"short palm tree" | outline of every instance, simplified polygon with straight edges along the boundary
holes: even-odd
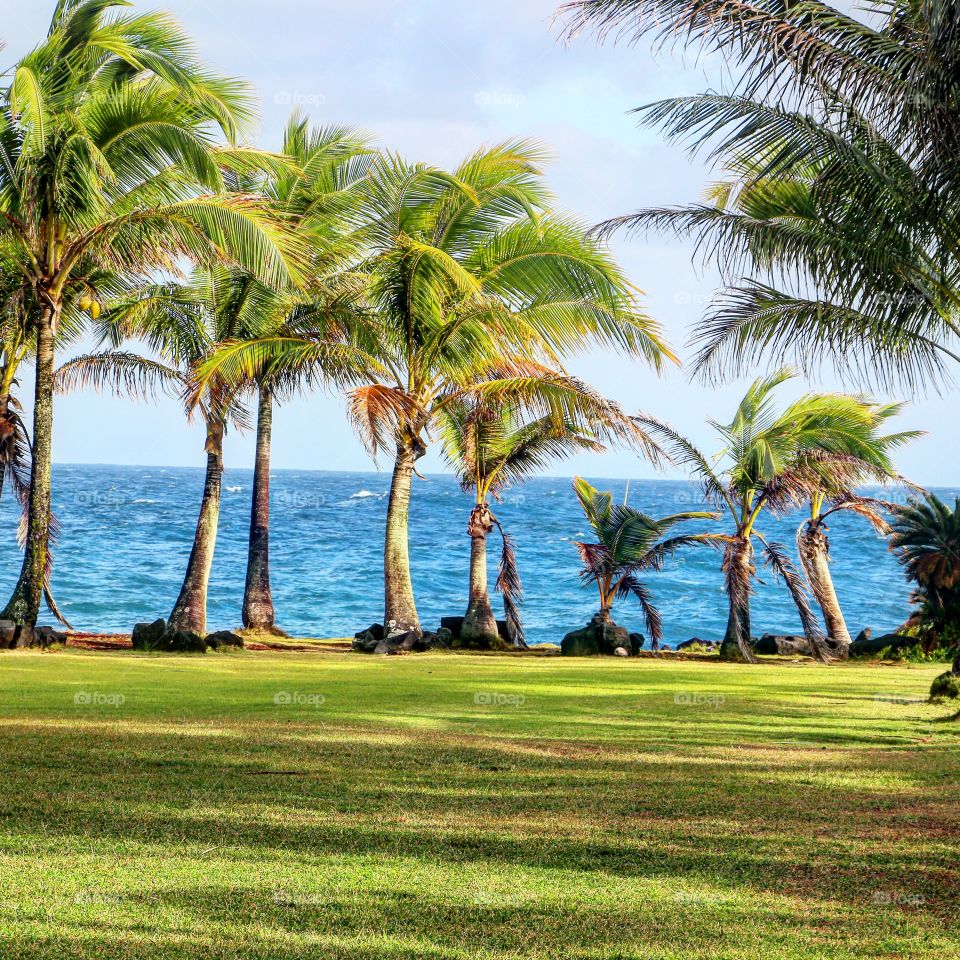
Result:
[[[810,515],[797,531],[798,554],[811,592],[821,610],[828,638],[835,654],[842,657],[847,655],[851,641],[830,570],[829,519],[841,513],[852,514],[865,518],[881,536],[889,533],[887,518],[894,506],[882,499],[860,495],[858,488],[866,484],[892,482],[908,485],[897,473],[890,456],[893,450],[923,434],[918,431],[905,431],[889,434],[882,434],[883,425],[902,411],[903,404],[876,404],[851,398],[850,413],[855,418],[859,409],[864,421],[859,428],[850,431],[851,449],[854,454],[850,459],[832,458],[823,462],[819,481],[810,498]]]
[[[703,534],[667,536],[673,527],[688,521],[714,519],[717,515],[707,512],[687,512],[656,519],[624,504],[614,504],[611,493],[598,491],[584,479],[578,477],[573,480],[574,491],[597,542],[576,542],[582,564],[581,580],[584,585],[593,584],[598,590],[600,607],[593,623],[612,624],[612,607],[618,598],[634,597],[641,606],[653,648],[657,650],[662,639],[662,616],[654,604],[652,593],[640,577],[645,573],[661,570],[665,562],[681,547],[718,542],[717,534]]]
[[[785,583],[797,607],[806,636],[819,657],[827,660],[831,651],[811,609],[803,579],[780,545],[767,539],[756,526],[767,509],[779,514],[799,506],[817,494],[832,465],[853,463],[867,472],[868,464],[857,455],[865,426],[860,402],[855,398],[832,394],[807,394],[778,412],[775,390],[795,375],[786,368],[752,383],[729,424],[710,421],[724,444],[719,454],[712,459],[666,424],[644,414],[638,418],[642,426],[659,439],[678,464],[688,469],[701,485],[708,501],[728,516],[732,525],[724,552],[723,568],[730,613],[721,652],[724,657],[752,661],[750,599],[755,572],[754,543],[760,544],[767,564]]]
[[[467,158],[453,173],[384,156],[372,166],[360,217],[367,253],[358,268],[368,279],[366,295],[371,323],[361,346],[378,361],[381,371],[373,382],[350,392],[350,417],[372,455],[390,451],[395,461],[388,505],[384,555],[385,625],[389,635],[404,643],[421,634],[410,571],[408,540],[409,501],[416,465],[427,449],[429,432],[445,408],[482,383],[485,396],[521,400],[536,389],[536,379],[525,375],[529,359],[554,365],[558,357],[600,343],[644,358],[657,368],[672,358],[656,324],[640,312],[636,293],[605,248],[591,238],[583,225],[552,211],[541,171],[542,149],[521,141],[483,150]],[[322,338],[280,339],[241,347],[229,357],[232,363],[244,354],[288,372],[309,370],[323,350]],[[217,362],[204,368],[209,375],[217,371]]]
[[[934,646],[940,643],[958,650],[951,671],[960,675],[960,498],[956,501],[952,509],[933,494],[926,494],[923,500],[915,500],[895,510],[889,545],[903,566],[907,575],[918,587],[913,598],[919,607],[918,616],[921,630]]]
[[[537,370],[531,364],[530,375],[542,378],[543,391],[523,404],[467,394],[444,407],[439,418],[439,435],[446,458],[458,475],[463,490],[474,494],[475,502],[466,527],[471,541],[469,599],[461,630],[461,639],[470,646],[495,647],[501,640],[490,600],[487,569],[487,539],[496,527],[503,541],[496,589],[502,594],[509,639],[516,646],[525,647],[522,624],[517,602],[522,591],[512,539],[507,535],[492,508],[506,489],[520,483],[556,460],[583,451],[604,450],[601,440],[611,434],[624,436],[627,419],[618,408],[575,379],[548,369]]]
[[[960,35],[955,2],[894,0],[871,8],[852,10],[820,2],[697,0],[574,0],[563,5],[569,34],[590,29],[638,41],[647,36],[723,54],[736,64],[739,82],[732,90],[672,98],[641,108],[645,120],[720,164],[731,181],[705,203],[646,210],[610,222],[607,227],[662,227],[695,239],[698,251],[719,263],[728,286],[697,333],[699,367],[714,373],[754,369],[761,359],[815,369],[828,360],[863,381],[923,386],[951,371],[960,357],[960,260],[957,242],[960,193]]]
[[[167,15],[127,13],[124,0],[59,0],[47,38],[15,65],[8,87],[0,92],[0,242],[38,308],[25,316],[36,366],[32,464],[25,557],[16,589],[1,616],[22,623],[35,624],[48,561],[55,341],[64,324],[80,326],[86,314],[99,315],[101,304],[132,286],[155,281],[158,272],[178,271],[186,258],[205,263],[227,262],[253,270],[265,283],[286,283],[300,253],[281,220],[261,198],[230,191],[225,171],[244,171],[274,163],[274,159],[248,148],[216,146],[215,130],[232,142],[252,116],[250,96],[242,83],[214,76],[196,60],[188,41]]]

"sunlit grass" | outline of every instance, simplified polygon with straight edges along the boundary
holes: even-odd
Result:
[[[923,697],[939,667],[764,664],[754,668],[702,662],[521,659],[439,655],[378,659],[332,651],[185,657],[64,652],[7,654],[0,663],[0,957],[293,958],[959,957],[960,722]]]

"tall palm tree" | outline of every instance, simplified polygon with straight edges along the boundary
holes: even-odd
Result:
[[[851,436],[853,456],[848,460],[835,457],[823,462],[819,481],[810,498],[810,516],[801,524],[797,534],[798,553],[811,592],[821,610],[828,638],[835,655],[844,657],[848,654],[851,640],[830,571],[830,548],[828,520],[841,513],[853,514],[866,519],[882,536],[890,532],[886,517],[893,508],[892,504],[879,498],[864,496],[856,491],[865,484],[894,482],[909,485],[895,470],[891,455],[894,449],[921,435],[921,431],[906,431],[890,434],[881,433],[883,425],[902,411],[904,404],[875,404],[865,400],[856,402],[864,419],[863,427]],[[851,405],[849,414],[856,416],[858,407]]]
[[[289,167],[279,167],[256,178],[249,178],[249,187],[269,198],[310,250],[304,283],[280,289],[271,289],[249,274],[234,272],[234,282],[249,289],[244,298],[255,305],[259,315],[242,324],[248,337],[268,334],[288,336],[309,332],[328,338],[332,344],[343,342],[349,325],[357,313],[354,309],[358,284],[351,271],[359,246],[355,220],[362,189],[373,154],[367,137],[346,127],[310,127],[309,121],[295,114],[290,118],[283,139],[283,155],[294,161]],[[249,379],[257,395],[256,447],[247,566],[242,611],[243,626],[260,631],[276,631],[269,562],[270,490],[270,451],[274,403],[297,386],[296,380],[282,375],[271,377],[269,366],[258,366],[250,371]]]
[[[368,278],[367,298],[372,322],[362,347],[378,361],[382,372],[373,382],[350,392],[350,417],[373,456],[389,450],[394,458],[384,549],[385,627],[398,642],[411,643],[421,632],[410,573],[408,541],[409,501],[417,462],[427,451],[429,433],[443,410],[482,381],[484,395],[521,399],[537,387],[525,364],[530,360],[554,364],[559,356],[600,343],[644,358],[657,368],[672,357],[656,324],[640,312],[635,291],[607,251],[578,223],[551,210],[541,170],[543,150],[528,142],[516,142],[482,150],[467,158],[453,173],[384,155],[372,166],[361,213],[367,254],[360,267]],[[288,371],[310,369],[323,341],[279,339],[239,347],[228,355],[231,363],[244,354]],[[208,375],[219,370],[216,362],[204,366]]]
[[[960,498],[956,501],[952,509],[933,494],[926,494],[923,500],[916,500],[895,511],[889,544],[909,577],[918,586],[914,598],[919,607],[918,617],[921,629],[934,644],[943,643],[956,649],[956,657],[952,666],[952,674],[960,674]]]
[[[725,275],[726,289],[698,332],[699,366],[707,372],[752,369],[764,355],[774,364],[792,360],[807,371],[828,360],[861,380],[911,386],[947,376],[959,358],[957,309],[960,304],[960,41],[958,0],[893,0],[865,11],[845,12],[818,0],[784,4],[776,0],[574,0],[563,7],[569,34],[588,29],[637,41],[648,35],[665,44],[675,39],[730,58],[740,80],[729,92],[711,92],[661,101],[640,110],[644,119],[723,166],[732,183],[704,204],[648,210],[610,222],[607,227],[665,227],[696,239],[698,251],[717,261]]]
[[[729,517],[731,524],[722,561],[730,612],[720,655],[732,659],[755,660],[751,647],[750,597],[756,572],[755,543],[759,545],[767,565],[786,585],[797,608],[806,636],[821,660],[830,657],[830,649],[812,611],[802,577],[779,544],[768,540],[757,527],[765,510],[781,514],[806,502],[820,491],[825,478],[838,463],[848,470],[852,463],[867,473],[870,465],[859,456],[870,421],[863,416],[862,405],[856,398],[833,394],[808,394],[777,411],[775,391],[795,375],[786,368],[752,383],[729,424],[710,421],[723,443],[720,453],[712,459],[662,421],[643,414],[638,418],[642,426],[662,442],[668,452],[700,482],[707,500]]]
[[[197,61],[187,40],[170,18],[161,14],[128,14],[124,0],[59,0],[47,38],[15,65],[8,88],[0,92],[0,239],[38,307],[35,316],[27,315],[35,359],[33,449],[26,549],[19,581],[1,617],[28,624],[36,622],[45,574],[49,541],[55,339],[63,324],[78,324],[125,288],[155,280],[157,272],[177,272],[187,257],[208,264],[224,261],[246,267],[271,284],[288,280],[299,252],[285,227],[263,199],[228,190],[224,170],[241,171],[274,163],[267,155],[239,146],[216,147],[214,130],[233,143],[240,128],[252,118],[251,99],[243,84],[213,75]]]
[[[626,504],[614,504],[610,492],[600,492],[581,477],[573,479],[573,488],[585,516],[596,537],[596,543],[576,542],[583,566],[581,580],[584,585],[593,584],[598,590],[600,607],[593,624],[612,624],[612,606],[618,598],[635,597],[640,604],[654,650],[658,649],[662,638],[662,618],[648,587],[640,578],[641,574],[662,569],[665,562],[681,547],[697,544],[708,544],[719,540],[718,534],[705,534],[666,536],[674,526],[692,520],[716,519],[716,515],[708,512],[687,512],[656,519],[630,507]]]
[[[461,639],[471,646],[491,647],[500,644],[498,625],[491,605],[488,582],[487,537],[498,528],[502,542],[497,589],[502,594],[509,639],[516,646],[525,647],[522,624],[517,602],[522,591],[512,538],[505,532],[490,503],[499,500],[506,489],[525,480],[555,460],[584,450],[597,451],[604,449],[600,437],[625,433],[626,416],[614,405],[577,380],[548,369],[538,372],[531,368],[530,373],[542,377],[545,395],[522,404],[468,393],[443,408],[438,421],[440,439],[445,457],[457,473],[463,490],[474,493],[475,502],[466,527],[471,543],[468,605],[461,629]]]

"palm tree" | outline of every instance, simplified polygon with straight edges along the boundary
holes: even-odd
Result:
[[[611,222],[606,227],[665,227],[694,238],[699,251],[720,264],[727,288],[700,329],[698,367],[709,373],[753,369],[763,356],[775,364],[790,360],[809,371],[830,359],[842,371],[872,383],[924,385],[948,373],[958,358],[960,159],[960,39],[957,3],[897,0],[868,11],[845,12],[820,1],[785,4],[777,0],[577,0],[564,6],[569,34],[589,28],[637,41],[649,34],[665,43],[675,38],[735,61],[739,83],[732,91],[673,98],[642,108],[643,118],[721,165],[730,180],[708,203],[643,211]]]
[[[242,325],[249,334],[287,336],[305,332],[318,332],[332,343],[342,342],[353,314],[352,303],[356,285],[349,269],[358,249],[354,220],[362,186],[373,154],[366,136],[345,127],[310,128],[308,121],[294,114],[289,121],[283,140],[283,154],[295,163],[254,179],[249,187],[268,197],[310,249],[309,276],[302,285],[277,290],[258,282],[253,275],[234,273],[234,281],[250,289],[244,296],[247,303],[255,306],[258,315]],[[276,632],[269,563],[270,490],[270,451],[274,403],[298,385],[283,376],[271,377],[268,366],[251,371],[249,379],[257,394],[256,449],[247,566],[242,611],[243,626],[254,630]]]
[[[921,631],[934,647],[940,643],[957,649],[951,672],[955,675],[960,674],[960,498],[956,501],[952,509],[933,494],[927,493],[922,501],[916,499],[895,511],[889,544],[909,577],[918,586],[913,600],[919,605],[918,617]]]
[[[833,458],[824,462],[820,480],[810,499],[810,515],[799,528],[797,535],[798,553],[811,592],[821,610],[829,641],[836,655],[847,657],[851,641],[830,571],[830,546],[827,520],[840,513],[851,513],[863,517],[882,535],[890,533],[886,517],[894,506],[885,500],[859,495],[856,490],[864,484],[894,482],[908,485],[896,472],[890,456],[892,450],[923,434],[916,430],[883,435],[880,431],[884,423],[901,412],[904,404],[875,404],[868,401],[856,401],[865,420],[857,438],[851,433],[853,456],[848,460]],[[859,409],[851,404],[850,413],[855,416]]]
[[[861,457],[864,434],[869,432],[869,418],[864,418],[861,402],[855,398],[833,394],[807,394],[778,412],[775,403],[775,390],[795,375],[785,368],[751,384],[729,425],[710,421],[723,443],[720,453],[712,459],[662,421],[644,414],[638,418],[641,425],[659,439],[673,458],[700,482],[708,502],[729,516],[732,525],[724,552],[723,569],[729,604],[728,624],[721,650],[722,657],[752,661],[750,599],[756,572],[754,543],[759,544],[767,565],[784,581],[799,612],[804,632],[820,659],[828,659],[830,649],[810,607],[802,577],[788,557],[782,545],[768,540],[756,526],[766,510],[781,514],[815,497],[832,470],[855,467],[868,473],[870,465]]]
[[[23,320],[26,308],[24,301],[25,290],[15,270],[6,270],[0,263],[0,497],[7,481],[12,486],[15,496],[22,502],[29,497],[30,444],[25,425],[20,415],[21,406],[15,392],[19,384],[18,373],[28,357],[30,345]]]
[[[598,590],[600,607],[590,627],[614,626],[611,615],[613,605],[618,598],[635,597],[640,604],[654,650],[658,649],[662,638],[662,619],[648,587],[640,578],[643,573],[660,570],[678,548],[696,544],[708,544],[720,538],[715,534],[666,536],[678,524],[697,519],[716,519],[716,515],[708,512],[687,512],[656,519],[628,506],[626,502],[614,505],[610,492],[600,492],[582,478],[573,479],[574,492],[598,542],[576,542],[583,566],[580,579],[584,585],[593,584]]]
[[[215,147],[213,133],[217,129],[233,144],[240,127],[251,119],[250,98],[242,83],[213,76],[195,58],[186,38],[167,16],[160,14],[125,15],[123,0],[59,0],[47,38],[15,65],[9,87],[0,94],[0,240],[38,308],[25,316],[35,358],[35,401],[28,529],[23,567],[14,593],[0,617],[27,624],[35,624],[48,562],[55,339],[64,324],[80,326],[86,314],[99,315],[100,305],[130,287],[155,280],[158,272],[177,272],[187,257],[203,263],[228,262],[251,269],[265,282],[280,284],[289,278],[299,252],[283,224],[262,199],[228,190],[224,170],[245,171],[277,162],[261,152],[235,146]]]
[[[474,494],[475,503],[466,526],[471,545],[468,606],[459,637],[470,646],[494,647],[502,643],[490,600],[487,567],[487,539],[496,527],[501,534],[502,546],[497,587],[503,598],[508,635],[514,646],[525,647],[522,624],[517,602],[522,590],[512,538],[504,530],[490,503],[499,500],[505,489],[525,480],[555,460],[584,450],[597,451],[604,449],[599,437],[624,432],[625,416],[612,404],[575,379],[550,370],[542,370],[545,404],[508,402],[467,394],[444,407],[439,418],[439,435],[446,459],[457,473],[463,490]]]
[[[520,400],[537,388],[537,376],[528,376],[528,360],[555,364],[557,357],[599,343],[645,358],[657,369],[672,357],[655,323],[640,313],[635,292],[609,254],[580,224],[551,210],[541,171],[542,151],[532,143],[518,142],[478,151],[450,174],[426,165],[410,165],[393,156],[380,157],[372,167],[361,212],[367,255],[359,268],[368,276],[367,297],[371,322],[361,345],[380,364],[380,376],[350,393],[350,417],[373,456],[392,451],[394,464],[388,505],[384,557],[385,626],[390,637],[410,646],[421,633],[409,567],[408,528],[410,495],[417,462],[427,451],[429,432],[444,409],[483,382],[483,395]],[[323,337],[298,341],[282,338],[239,346],[225,358],[234,363],[244,355],[286,371],[309,370],[323,350]],[[203,368],[207,376],[220,368],[217,360]]]

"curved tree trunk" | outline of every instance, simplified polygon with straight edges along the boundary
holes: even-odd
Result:
[[[422,633],[415,603],[410,569],[408,536],[410,495],[416,462],[425,454],[426,448],[418,438],[407,438],[398,443],[387,512],[384,559],[385,610],[384,621],[385,635],[412,634],[420,637]]]
[[[200,634],[206,633],[206,610],[208,586],[216,542],[220,509],[223,466],[222,457],[223,425],[219,423],[208,423],[206,440],[207,461],[206,476],[194,541],[181,591],[169,619],[169,623],[174,629],[191,631]]]
[[[470,584],[468,606],[461,629],[461,638],[474,645],[497,645],[500,639],[497,621],[492,608],[489,591],[487,555],[487,538],[494,525],[488,505],[482,502],[472,510],[466,531],[471,539]]]
[[[259,393],[257,436],[245,591],[242,610],[242,622],[245,627],[270,630],[274,627],[275,615],[270,582],[269,550],[270,502],[270,468],[273,401],[272,392],[269,387],[261,385]]]
[[[10,400],[10,394],[0,392],[0,499],[2,499],[6,470],[6,459],[9,453],[9,448],[15,433],[15,426],[9,418]]]
[[[0,618],[31,626],[36,625],[47,575],[51,518],[51,483],[53,416],[54,338],[58,315],[52,306],[45,306],[38,319],[36,359],[33,440],[31,463],[31,484],[24,558],[18,583]]]
[[[838,599],[829,566],[829,541],[823,526],[818,523],[808,522],[797,537],[799,554],[811,591],[822,613],[833,655],[843,658],[848,657],[851,638]]]
[[[751,662],[756,661],[752,648],[750,601],[752,579],[755,571],[753,563],[753,547],[749,540],[741,537],[727,547],[723,562],[729,606],[728,622],[725,635],[719,654],[724,659]]]

